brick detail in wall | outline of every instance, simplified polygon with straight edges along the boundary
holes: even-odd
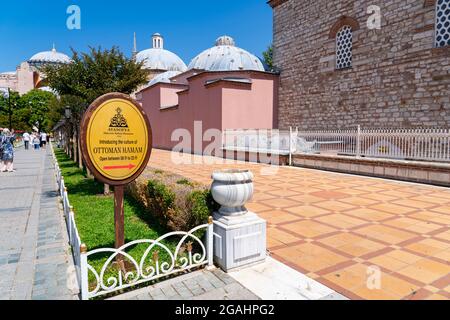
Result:
[[[395,0],[378,3],[381,10],[381,30],[369,30],[367,26],[369,15],[366,8],[374,3],[369,0],[354,1],[346,0],[290,0],[273,9],[274,19],[274,62],[280,72],[278,124],[282,130],[295,125],[304,130],[347,128],[359,125],[366,127],[450,127],[450,47],[434,48],[435,6],[424,6],[424,1],[413,1]],[[353,65],[351,69],[335,71],[335,38],[330,39],[330,30],[342,16],[354,18],[361,27],[353,33]]]
[[[267,3],[273,8],[274,8],[282,4],[287,1],[289,0],[269,0]]]
[[[436,0],[425,0],[424,3],[424,7],[434,7],[436,4]]]
[[[343,16],[339,18],[337,22],[332,26],[329,34],[329,38],[331,39],[335,39],[337,34],[342,27],[347,25],[351,27],[353,32],[359,30],[360,26],[357,20],[351,17]]]

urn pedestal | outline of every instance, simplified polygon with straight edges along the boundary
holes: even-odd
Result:
[[[214,262],[227,272],[234,269],[256,264],[264,261],[266,257],[266,221],[257,216],[255,213],[248,211],[245,207],[245,203],[251,199],[253,195],[253,175],[250,171],[244,170],[229,170],[225,171],[214,172],[212,176],[213,182],[211,189],[213,198],[222,206],[219,211],[214,213]]]

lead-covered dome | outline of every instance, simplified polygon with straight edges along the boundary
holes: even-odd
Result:
[[[57,52],[55,48],[55,47],[50,51],[48,51],[40,52],[32,56],[28,61],[31,65],[53,64],[66,64],[71,62],[71,61],[70,57],[63,53]]]
[[[157,83],[170,83],[172,82],[171,79],[172,78],[182,73],[179,71],[166,71],[166,72],[156,75],[155,77],[148,82],[147,86],[151,86]]]
[[[144,62],[144,68],[151,70],[176,71],[183,72],[187,70],[187,66],[182,60],[182,59],[175,54],[163,48],[163,37],[157,33],[152,36],[152,48],[144,50],[140,52],[136,55],[136,62]]]
[[[194,58],[189,65],[188,69],[198,69],[210,71],[223,71],[248,70],[265,71],[264,67],[259,58],[245,50],[236,46],[234,39],[228,36],[222,36],[217,39],[214,47],[211,48],[204,51]]]

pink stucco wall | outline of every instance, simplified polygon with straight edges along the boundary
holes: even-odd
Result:
[[[203,72],[186,78],[177,75],[177,84],[157,84],[142,91],[141,103],[149,117],[153,132],[153,146],[157,148],[170,149],[177,145],[180,141],[171,141],[172,135],[177,129],[183,129],[191,135],[184,145],[184,151],[202,152],[210,142],[204,140],[202,136],[207,129],[260,128],[276,128],[277,117],[276,112],[277,108],[276,101],[278,76],[269,73],[248,71],[236,71],[234,72]],[[248,79],[252,83],[239,83],[225,80],[229,78],[237,78]],[[224,79],[210,84],[206,84],[209,80]],[[197,134],[193,133],[197,129]]]

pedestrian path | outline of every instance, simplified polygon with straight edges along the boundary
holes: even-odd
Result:
[[[16,171],[12,173],[0,173],[0,299],[78,299],[76,286],[73,282],[73,265],[62,215],[58,208],[58,197],[50,148],[37,151],[20,148],[16,150],[14,162]]]
[[[259,297],[233,278],[219,269],[208,270],[203,269],[195,272],[185,274],[141,289],[135,290],[109,299],[113,300],[261,300]]]

